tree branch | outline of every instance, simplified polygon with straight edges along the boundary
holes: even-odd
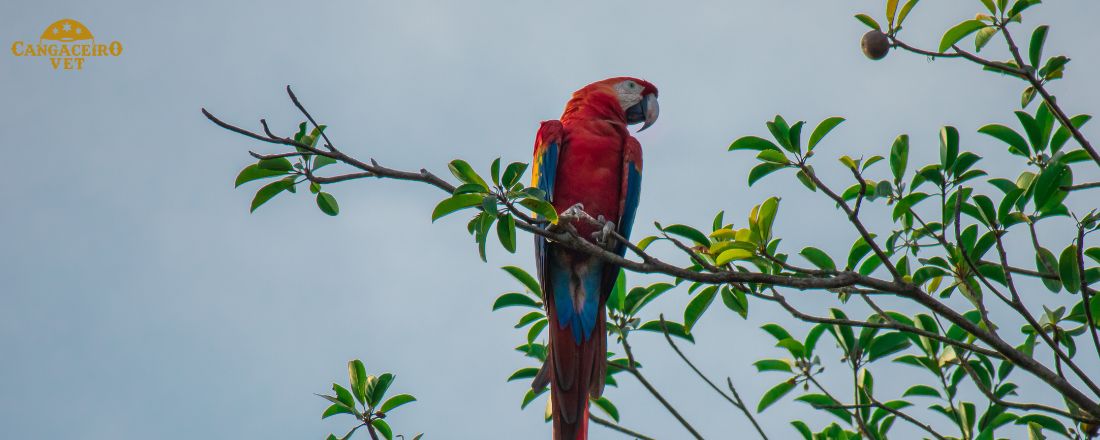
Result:
[[[933,313],[943,317],[987,344],[1007,359],[1039,378],[1090,414],[1100,417],[1100,405],[1046,367],[994,335],[971,322],[962,315],[914,285],[901,281],[896,269],[859,220],[841,198],[839,205],[847,212],[852,223],[895,277],[891,281],[865,276],[853,271],[842,271],[830,276],[812,276],[764,273],[725,269],[712,272],[699,271],[667,263],[644,253],[635,247],[630,248],[641,256],[642,261],[627,259],[578,235],[569,229],[556,231],[524,221],[517,221],[516,228],[544,237],[566,248],[587,254],[630,271],[641,273],[658,273],[687,280],[710,284],[733,283],[751,283],[802,289],[832,289],[857,286],[890,293],[903,298],[912,299]],[[224,122],[203,109],[203,114],[218,126],[256,140],[300,148],[313,154],[331,158],[370,174],[347,175],[343,180],[362,177],[380,177],[426,183],[448,193],[453,193],[455,186],[424,169],[417,172],[398,170],[381,166],[375,161],[366,163],[342,153],[333,145],[329,152],[287,138],[261,135]],[[812,172],[806,173],[836,201],[839,197],[821,183]],[[288,89],[296,106],[313,122],[299,101]],[[1095,387],[1086,377],[1085,381],[1095,391]]]

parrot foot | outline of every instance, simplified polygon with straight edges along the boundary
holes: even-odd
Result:
[[[595,239],[598,244],[608,249],[612,243],[612,233],[616,230],[616,226],[613,222],[606,220],[602,215],[598,217],[598,223],[602,225],[600,230],[592,234],[593,239]]]
[[[583,219],[588,216],[584,211],[584,207],[582,203],[577,203],[563,211],[559,216],[559,223],[571,223],[577,220]]]

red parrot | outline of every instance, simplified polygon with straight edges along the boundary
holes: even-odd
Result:
[[[642,163],[640,143],[627,130],[628,125],[643,123],[640,132],[652,125],[658,117],[657,88],[649,82],[629,77],[616,77],[592,83],[573,93],[560,119],[542,122],[535,141],[532,184],[543,191],[558,213],[565,214],[576,205],[589,215],[609,221],[606,228],[629,238],[639,199]],[[547,359],[531,386],[538,391],[550,383],[554,440],[582,440],[587,438],[589,397],[598,398],[603,390],[606,371],[606,303],[620,268],[583,253],[569,250],[536,235],[536,263],[550,324]],[[599,236],[602,229],[584,221],[574,221],[573,225],[583,238]],[[618,242],[612,250],[623,256],[626,246]],[[562,221],[569,221],[572,216],[562,215]]]

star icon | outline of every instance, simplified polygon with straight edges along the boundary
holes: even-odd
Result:
[[[79,28],[75,30],[76,34],[80,34],[82,33],[82,29]]]
[[[55,34],[59,33],[59,28],[53,28],[53,33]]]
[[[63,30],[66,31],[70,31],[71,29],[71,24],[69,23],[65,23],[63,26]]]

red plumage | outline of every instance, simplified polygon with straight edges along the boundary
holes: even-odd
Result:
[[[632,166],[639,177],[641,166],[641,147],[627,130],[628,118],[619,90],[626,80],[633,83],[635,97],[656,93],[655,87],[644,81],[620,76],[591,84],[574,93],[559,121],[545,121],[540,128],[535,147],[534,181],[551,195],[551,202],[559,213],[581,203],[587,214],[619,223],[625,212],[629,211],[626,234],[633,219],[634,206],[627,206],[628,178]],[[543,243],[538,249],[539,270],[549,321],[549,345],[547,362],[532,385],[538,389],[550,382],[555,440],[576,440],[587,439],[589,397],[599,397],[603,390],[606,373],[606,303],[619,269],[585,254]],[[577,321],[570,318],[583,313],[589,320],[594,312],[595,323],[586,325],[591,332],[578,337]],[[589,237],[599,228],[585,222],[574,222],[574,226],[583,237]],[[568,276],[567,293],[560,278],[564,273]],[[595,310],[588,309],[587,301],[597,301]],[[558,305],[563,298],[570,304]],[[590,292],[593,283],[598,291]],[[571,308],[559,311],[559,306]]]

